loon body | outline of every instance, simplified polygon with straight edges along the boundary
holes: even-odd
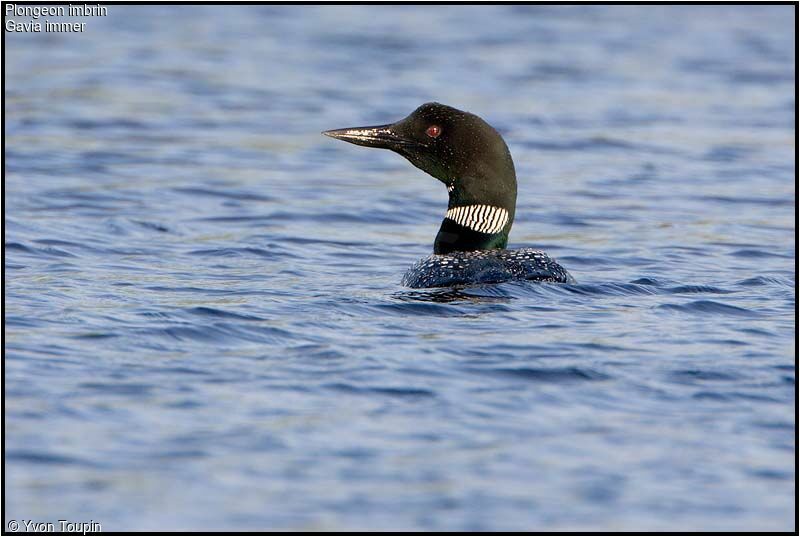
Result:
[[[514,165],[509,151],[500,134],[478,116],[438,103],[426,103],[404,119],[392,124],[325,131],[325,135],[361,146],[389,149],[408,159],[412,164],[444,183],[449,195],[448,208],[434,243],[434,254],[420,261],[405,274],[403,284],[414,288],[502,282],[512,280],[529,280],[559,282],[575,282],[568,272],[543,252],[528,248],[505,250],[515,214],[517,187]]]

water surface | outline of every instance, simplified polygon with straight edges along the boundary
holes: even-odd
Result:
[[[792,7],[329,6],[111,7],[107,17],[89,18],[83,34],[6,34],[5,183],[5,520],[97,520],[105,531],[144,530],[718,530],[793,530],[795,510],[795,191],[794,11]],[[320,130],[394,121],[431,99],[478,113],[502,132],[516,161],[520,199],[509,245],[543,248],[579,281],[574,285],[516,283],[451,290],[409,290],[398,285],[406,268],[429,252],[448,199],[444,187],[392,153],[351,146],[319,135]]]

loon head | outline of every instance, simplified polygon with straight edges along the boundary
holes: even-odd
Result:
[[[514,218],[517,189],[514,165],[508,148],[498,132],[478,116],[438,103],[425,103],[403,120],[391,124],[330,130],[322,133],[328,136],[362,146],[389,149],[403,156],[415,166],[436,178],[446,185],[449,195],[448,209],[434,244],[434,252],[439,255],[455,251],[485,250],[505,247]]]

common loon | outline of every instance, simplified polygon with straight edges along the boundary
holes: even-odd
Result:
[[[404,157],[417,167],[445,184],[449,195],[448,208],[434,243],[434,254],[420,261],[405,274],[401,283],[412,288],[444,287],[467,284],[496,283],[512,280],[531,280],[568,283],[574,281],[571,275],[544,252],[528,248],[505,250],[515,214],[517,186],[514,164],[507,146],[498,132],[478,116],[433,101],[422,105],[407,117],[393,124],[324,131],[324,135],[362,146],[389,149]]]

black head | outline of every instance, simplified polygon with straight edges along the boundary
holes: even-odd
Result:
[[[489,224],[474,228],[493,232],[476,234],[468,228],[459,234],[452,224],[445,230],[446,220],[437,239],[436,252],[458,249],[480,249],[504,247],[513,221],[517,190],[514,166],[509,150],[498,132],[478,116],[438,103],[425,103],[405,118],[395,123],[377,126],[350,128],[327,131],[322,134],[358,145],[389,149],[403,156],[416,166],[444,183],[450,195],[449,208],[468,206],[484,206],[502,208],[510,215],[502,230],[496,232]],[[440,245],[443,230],[450,235],[458,235],[450,247]]]

